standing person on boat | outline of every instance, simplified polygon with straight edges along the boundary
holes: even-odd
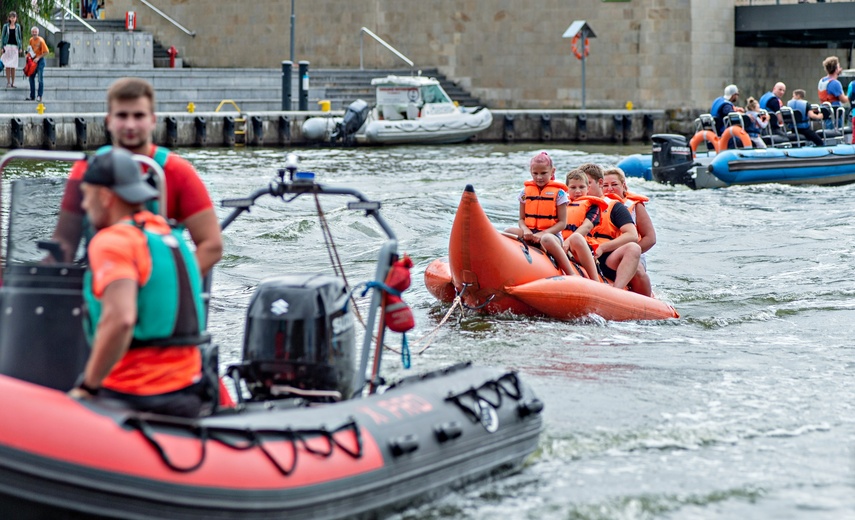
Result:
[[[759,113],[759,103],[753,97],[749,97],[746,103],[745,112],[748,119],[745,126],[746,132],[755,148],[766,148],[766,144],[760,136],[762,132],[769,124],[769,118],[768,113]]]
[[[6,88],[16,88],[15,83],[16,70],[19,63],[20,49],[23,42],[23,32],[21,27],[17,22],[17,15],[15,11],[11,11],[8,16],[8,22],[2,26],[2,56],[0,60],[5,68],[5,73],[7,81]]]
[[[609,207],[603,211],[600,224],[594,227],[588,235],[588,242],[591,246],[595,256],[598,260],[604,277],[612,281],[614,286],[621,289],[628,286],[635,292],[648,296],[652,296],[649,280],[645,283],[646,273],[640,263],[641,248],[638,244],[638,233],[628,209],[616,199],[606,198]],[[602,167],[592,163],[587,163],[578,167],[589,176],[589,195],[602,198],[604,196],[603,189],[604,177]]]
[[[122,147],[134,153],[151,157],[160,164],[164,172],[166,184],[167,217],[176,221],[188,230],[196,248],[196,257],[203,274],[207,274],[222,255],[222,240],[219,224],[209,194],[198,174],[190,163],[173,152],[153,144],[153,133],[156,127],[154,91],[150,83],[140,78],[122,78],[113,83],[107,93],[108,112],[106,118],[106,125],[115,147]],[[81,205],[80,183],[86,168],[86,161],[80,161],[73,166],[66,186],[56,230],[52,238],[60,243],[65,254],[66,261],[72,261],[81,237],[83,228],[83,211]]]
[[[31,37],[29,40],[29,47],[32,52],[33,59],[36,63],[36,70],[29,78],[30,91],[29,96],[26,100],[35,100],[41,102],[44,89],[44,71],[46,62],[45,58],[49,51],[48,47],[44,39],[39,36],[39,28],[34,26],[31,30]],[[36,81],[38,81],[38,92],[36,92]]]
[[[844,94],[842,85],[837,78],[842,70],[838,57],[834,56],[829,56],[823,62],[823,66],[828,75],[820,79],[818,83],[818,96],[821,103],[829,102],[834,109],[841,106],[842,103],[849,103],[849,98]],[[839,128],[842,132],[843,124],[843,119],[837,117],[835,112],[834,118],[825,120],[825,129],[832,130]]]
[[[571,254],[576,261],[585,271],[591,280],[599,280],[599,274],[594,257],[586,239],[587,234],[600,222],[601,211],[607,207],[602,199],[588,196],[588,177],[582,170],[576,169],[567,173],[565,184],[568,188],[569,201],[567,211],[567,225],[562,232],[564,252]]]
[[[811,127],[811,120],[822,120],[822,115],[810,109],[810,104],[804,99],[806,92],[802,89],[794,89],[792,99],[787,102],[787,106],[791,108],[796,112],[801,113],[801,121],[796,124],[796,129],[798,133],[812,142],[817,146],[821,146],[824,144],[822,140]]]
[[[504,232],[511,233],[528,242],[538,244],[557,261],[560,268],[565,274],[571,274],[572,266],[562,246],[561,232],[567,226],[567,206],[569,202],[566,185],[554,180],[555,169],[552,160],[546,152],[540,152],[530,160],[530,172],[532,179],[526,182],[518,197],[520,205],[518,227],[507,228]]]
[[[736,85],[731,84],[725,87],[723,96],[716,99],[713,103],[710,112],[715,121],[717,134],[721,136],[725,128],[725,121],[729,113],[734,112],[744,112],[744,110],[736,105],[739,96],[739,92]]]
[[[786,85],[782,82],[777,82],[771,91],[766,92],[759,100],[759,108],[765,110],[772,115],[769,121],[771,132],[773,136],[777,135],[786,139],[787,138],[785,129],[783,127],[783,120],[780,113],[780,109],[783,104],[783,97],[786,92]]]
[[[87,307],[86,331],[92,351],[77,386],[68,392],[74,398],[85,398],[97,395],[120,400],[137,410],[186,417],[197,417],[202,406],[200,345],[204,340],[204,317],[201,275],[194,256],[182,238],[180,229],[172,230],[166,220],[144,209],[144,203],[159,194],[140,174],[138,165],[127,150],[116,148],[92,157],[83,176],[83,203],[87,216],[97,231],[88,248],[89,265],[84,280],[84,295]]]

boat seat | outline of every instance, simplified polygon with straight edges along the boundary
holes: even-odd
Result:
[[[805,144],[805,140],[800,136],[797,125],[803,122],[803,118],[801,112],[794,111],[790,106],[782,106],[780,111],[783,121],[783,125],[787,132],[788,137],[792,145],[798,146],[802,146]]]
[[[767,124],[765,128],[761,130],[761,134],[760,136],[764,143],[769,147],[789,148],[791,145],[789,138],[778,133],[773,133],[771,124]],[[768,115],[770,120],[778,117],[778,113],[776,112],[771,113],[765,109],[761,109],[759,113]]]
[[[823,102],[818,108],[823,117],[823,122],[821,130],[817,132],[823,140],[825,144],[830,145],[840,144],[842,142],[843,134],[842,130],[838,125],[841,118],[839,112],[828,102]],[[833,129],[827,129],[825,123],[827,120],[832,122]],[[815,107],[816,105],[811,105]]]
[[[405,119],[405,114],[397,107],[386,105],[382,107],[381,112],[383,119],[390,120],[401,120]]]
[[[408,120],[414,120],[418,119],[419,115],[419,110],[418,106],[413,103],[408,103],[406,110],[406,115]]]
[[[725,123],[726,126],[739,126],[743,128],[747,127],[746,126],[745,121],[745,115],[741,113],[737,112],[730,112],[727,116]]]
[[[708,114],[701,114],[695,121],[695,133],[702,131],[711,131],[717,135],[715,124],[715,121],[712,115],[707,113]]]

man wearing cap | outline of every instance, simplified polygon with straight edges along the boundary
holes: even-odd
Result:
[[[725,87],[723,96],[716,99],[713,103],[710,112],[714,119],[716,124],[716,132],[720,137],[725,128],[725,121],[729,113],[734,112],[744,112],[743,108],[735,106],[739,95],[738,87],[732,84]]]
[[[114,145],[152,158],[163,168],[166,184],[166,215],[186,228],[195,246],[197,259],[203,274],[207,274],[222,255],[222,239],[218,220],[207,190],[195,169],[188,161],[164,148],[153,144],[153,135],[156,125],[154,90],[151,84],[140,78],[126,77],[116,81],[108,88],[106,125]],[[53,237],[62,246],[66,261],[73,261],[83,232],[83,211],[81,203],[80,183],[87,166],[84,160],[73,165],[63,196],[58,222]]]
[[[201,356],[198,345],[205,340],[201,274],[194,255],[184,242],[179,231],[173,231],[165,219],[144,209],[145,202],[158,196],[158,192],[145,181],[130,152],[116,148],[92,157],[82,179],[83,205],[87,216],[97,231],[88,248],[89,265],[84,281],[84,294],[87,311],[85,326],[91,347],[91,353],[81,378],[68,395],[77,398],[87,398],[95,395],[120,400],[135,410],[187,417],[198,416],[202,403],[200,388],[201,372]]]

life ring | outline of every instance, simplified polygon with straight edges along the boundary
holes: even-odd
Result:
[[[690,142],[690,147],[695,158],[697,149],[700,144],[706,142],[712,144],[712,149],[718,151],[719,145],[719,139],[715,132],[708,130],[703,130],[695,133]]]
[[[578,43],[581,37],[577,34],[572,38],[571,43],[573,53],[577,59],[582,60],[583,56],[578,47]],[[589,54],[589,39],[586,37],[584,41],[584,55],[586,58]]]
[[[737,147],[741,142],[742,148],[752,148],[752,143],[749,136],[741,126],[733,126],[726,128],[719,139],[716,151],[721,152],[728,149],[730,141],[734,139],[738,139]]]

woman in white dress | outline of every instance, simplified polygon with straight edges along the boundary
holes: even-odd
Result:
[[[21,46],[23,42],[22,30],[20,25],[17,22],[17,13],[13,11],[9,13],[8,22],[2,26],[2,54],[0,58],[5,68],[7,83],[6,87],[16,88],[15,84],[15,72],[18,66]]]

